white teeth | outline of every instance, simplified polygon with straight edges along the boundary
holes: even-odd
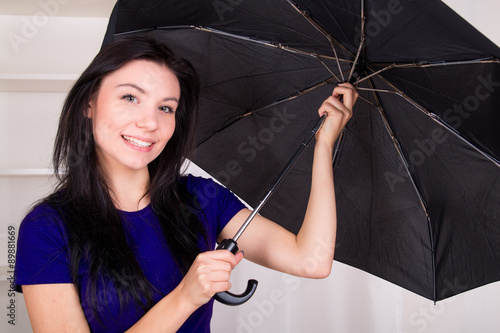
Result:
[[[133,144],[139,147],[144,148],[149,147],[153,144],[152,143],[148,142],[145,142],[135,138],[126,136],[123,136],[124,139]]]

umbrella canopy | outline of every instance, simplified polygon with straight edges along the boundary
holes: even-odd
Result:
[[[256,206],[278,173],[317,119],[317,109],[336,83],[350,81],[359,88],[360,96],[353,116],[339,140],[333,163],[338,210],[338,229],[335,259],[383,278],[427,298],[436,301],[500,279],[500,60],[500,49],[439,0],[296,0],[252,1],[248,0],[172,1],[119,0],[113,12],[104,43],[125,34],[148,32],[170,46],[177,54],[190,60],[199,72],[202,83],[199,127],[195,162],[251,205]],[[260,212],[293,232],[298,232],[307,204],[311,175],[312,151],[309,147]]]

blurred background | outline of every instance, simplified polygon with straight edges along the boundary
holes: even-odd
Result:
[[[32,333],[22,295],[10,293],[9,236],[16,239],[20,221],[33,203],[51,191],[53,184],[50,159],[59,115],[65,96],[71,85],[98,52],[115,0],[0,0],[0,209],[2,213],[0,220],[0,332]],[[261,281],[258,290],[250,301],[239,307],[228,307],[216,303],[212,323],[213,332],[380,332],[387,333],[434,332],[498,332],[500,325],[500,283],[494,283],[456,296],[436,304],[383,280],[351,267],[335,262],[330,277],[323,280],[306,280],[267,270],[244,260],[232,275],[233,291],[238,293],[250,277]],[[500,3],[496,0],[445,0],[445,2],[499,46],[500,32],[497,16],[500,11]],[[188,166],[188,172],[208,176],[193,164]],[[215,0],[230,4],[235,1]]]

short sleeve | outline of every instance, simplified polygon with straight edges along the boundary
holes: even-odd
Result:
[[[71,283],[72,281],[69,266],[69,258],[66,233],[64,231],[62,220],[56,210],[45,204],[42,204],[35,207],[25,218],[21,223],[17,245],[15,272],[16,290],[21,291],[21,285],[60,283]]]
[[[241,210],[246,206],[228,189],[210,179],[189,175],[187,178],[187,189],[193,194],[205,217],[209,220],[210,224],[216,222],[216,234],[218,235],[232,218]]]
[[[241,210],[245,207],[243,203],[237,198],[235,194],[228,189],[212,181],[214,186],[218,187],[218,201],[218,229],[217,233],[219,234],[222,230],[233,217]]]

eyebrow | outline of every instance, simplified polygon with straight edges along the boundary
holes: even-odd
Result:
[[[143,94],[147,94],[147,93],[144,89],[137,85],[132,83],[123,83],[125,84],[120,84],[116,86],[119,87],[131,87],[137,90]],[[167,97],[161,100],[164,101],[174,101],[178,103],[179,103],[178,98],[174,97]]]

